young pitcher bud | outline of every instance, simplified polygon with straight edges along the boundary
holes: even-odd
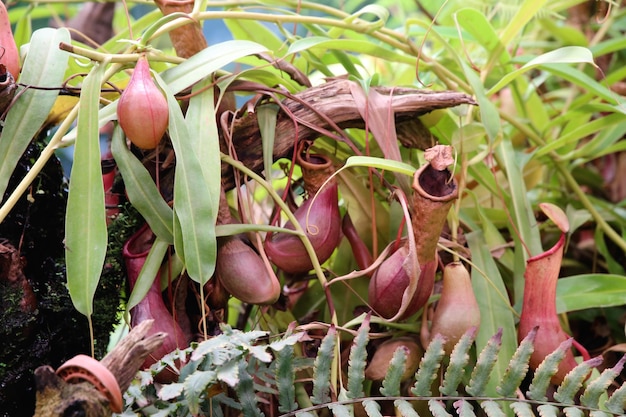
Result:
[[[20,68],[20,61],[19,52],[16,45],[12,31],[11,25],[6,7],[4,3],[0,2],[0,64],[3,64],[8,72],[12,75],[15,80],[18,79]]]
[[[445,337],[446,341],[444,347],[445,351],[449,354],[460,339],[470,328],[479,326],[480,322],[480,313],[478,304],[472,288],[469,273],[462,263],[458,262],[454,262],[444,267],[443,278],[443,289],[432,322],[431,335],[440,334]]]
[[[341,238],[341,218],[338,205],[338,189],[336,183],[332,183],[319,191],[314,199],[309,198],[295,211],[294,215],[310,240],[320,263],[325,262],[335,250]],[[313,268],[312,263],[300,238],[296,235],[285,233],[277,233],[267,239],[264,247],[269,258],[279,269],[291,274],[299,274],[307,272]],[[293,224],[287,223],[284,227],[294,230]]]
[[[275,276],[268,271],[260,256],[249,246],[237,237],[231,237],[222,242],[218,250],[216,269],[217,277],[224,288],[237,299],[250,304],[271,304],[278,300],[281,291],[280,284]]]
[[[393,318],[398,312],[402,303],[403,295],[411,280],[411,274],[420,274],[419,270],[413,271],[408,261],[409,251],[407,246],[403,245],[384,261],[375,272],[371,279],[369,284],[368,295],[369,304],[376,313],[385,318]],[[415,304],[416,296],[414,295],[402,318],[406,318],[419,310],[420,306]]]
[[[168,125],[169,115],[167,100],[152,79],[148,62],[146,56],[141,56],[138,61],[128,84],[120,98],[117,109],[118,120],[125,134],[134,145],[142,149],[155,149],[165,133]]]

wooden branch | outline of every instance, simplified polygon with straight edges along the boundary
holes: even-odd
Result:
[[[153,320],[145,320],[131,330],[113,350],[102,359],[101,363],[110,370],[117,380],[122,392],[125,392],[140,368],[144,361],[150,353],[160,347],[167,335],[164,333],[148,334],[153,323]]]
[[[310,141],[324,134],[320,132],[334,132],[338,129],[355,128],[364,128],[365,123],[359,112],[357,104],[350,91],[351,80],[338,79],[316,86],[284,99],[281,103],[289,112],[279,111],[277,119],[274,152],[274,160],[291,155],[296,141]],[[430,91],[407,88],[372,87],[379,93],[389,97],[390,110],[395,116],[396,123],[399,127],[404,123],[411,123],[421,115],[437,110],[465,104],[475,105],[476,103],[471,97],[463,93],[447,91]],[[250,112],[232,122],[232,131],[233,145],[238,159],[258,174],[263,169],[262,144],[256,113]],[[225,189],[234,188],[233,170],[228,166],[222,164],[222,179]],[[409,130],[399,128],[397,132]]]
[[[49,366],[41,366],[35,370],[35,379],[37,390],[37,402],[34,417],[41,417],[75,415],[83,415],[89,417],[107,417],[111,415],[111,410],[122,407],[121,393],[125,392],[146,358],[150,353],[161,345],[166,337],[165,333],[148,334],[154,320],[146,320],[134,328],[100,363],[88,358],[98,366],[88,361],[77,371],[73,369],[72,378],[61,379],[63,365],[58,371],[59,375]],[[117,396],[109,394],[114,390],[106,389],[112,386],[103,382],[108,381],[101,371],[102,365],[107,368],[116,380],[119,387]],[[99,382],[90,383],[94,379],[80,377],[75,381],[76,375],[92,375]],[[79,355],[66,363],[68,368],[70,362],[82,355]],[[103,385],[97,388],[97,383]],[[114,407],[115,399],[117,403]]]

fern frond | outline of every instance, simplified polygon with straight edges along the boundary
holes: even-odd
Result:
[[[352,405],[348,406],[344,404],[338,403],[330,403],[329,405],[328,403],[328,407],[332,412],[334,416],[335,417],[354,417],[353,414],[353,409]]]
[[[370,319],[369,313],[363,321],[355,337],[350,351],[348,365],[348,388],[346,393],[347,397],[351,399],[363,397],[363,383],[365,379],[365,370],[367,363],[367,352],[366,348],[369,341]]]
[[[263,417],[264,415],[258,407],[254,387],[253,379],[247,369],[247,363],[244,361],[240,361],[238,369],[239,377],[239,383],[236,385],[235,390],[242,408],[243,416],[246,417]]]
[[[543,417],[556,417],[560,414],[559,409],[559,408],[551,404],[542,404],[537,407],[540,416]]]
[[[446,409],[442,401],[432,399],[428,401],[428,405],[429,409],[434,417],[452,417],[452,416]]]
[[[581,408],[580,408],[574,406],[570,407],[564,407],[563,411],[566,417],[583,417],[584,413]]]
[[[582,405],[592,408],[598,408],[600,396],[605,393],[607,388],[620,373],[624,366],[626,360],[626,356],[623,356],[613,368],[604,370],[598,378],[588,384],[583,394],[580,398]]]
[[[601,356],[598,356],[590,359],[579,364],[571,371],[566,376],[554,395],[555,400],[565,405],[574,404],[574,397],[578,392],[582,386],[592,368],[594,368],[602,364],[603,360]]]
[[[380,411],[380,405],[376,401],[369,399],[365,400],[364,400],[362,404],[368,416],[369,417],[383,417]]]
[[[608,413],[601,410],[594,410],[590,412],[590,417],[613,417],[612,415]]]
[[[506,415],[499,404],[494,401],[489,400],[485,401],[482,401],[480,404],[482,408],[485,412],[488,417],[506,417]]]
[[[302,411],[304,412],[298,412],[294,415],[297,417],[317,417],[316,414],[306,411]]]
[[[443,346],[445,342],[444,337],[437,333],[430,342],[422,359],[415,377],[416,381],[411,391],[415,396],[431,396],[431,385],[437,376],[438,371],[440,367],[442,359],[445,353]]]
[[[216,372],[212,371],[196,371],[184,380],[183,384],[184,388],[184,396],[187,401],[191,413],[197,414],[200,409],[200,400],[204,395],[209,385],[217,382]]]
[[[396,349],[394,353],[381,387],[379,392],[384,396],[392,397],[393,396],[400,396],[400,386],[405,367],[407,356],[406,347],[401,346]]]
[[[314,364],[313,373],[313,387],[311,400],[313,404],[322,404],[330,401],[331,368],[336,342],[336,331],[335,327],[331,325],[326,335],[321,342]]]
[[[452,404],[457,412],[458,417],[476,417],[476,415],[474,411],[473,407],[468,401],[461,399],[456,401]]]
[[[626,383],[624,383],[618,389],[614,391],[610,398],[606,401],[604,405],[605,405],[606,409],[613,413],[620,414],[624,414],[624,407],[626,403]]]
[[[516,401],[510,404],[511,408],[514,412],[517,417],[534,417],[534,413],[533,412],[530,404],[526,402]]]
[[[394,401],[394,405],[402,417],[420,417],[413,407],[408,401],[400,399],[398,399]]]
[[[498,387],[496,387],[496,392],[504,397],[512,397],[515,393],[529,369],[529,361],[534,349],[534,343],[538,328],[537,326],[530,331],[522,341],[511,359],[507,368]]]
[[[501,346],[502,340],[502,328],[500,328],[496,334],[490,338],[478,357],[476,365],[471,375],[470,381],[466,389],[469,394],[475,396],[479,396],[483,395],[486,386],[488,382],[492,370],[496,363]]]
[[[278,411],[284,413],[296,410],[299,407],[295,401],[295,378],[293,362],[294,353],[294,349],[292,345],[286,345],[276,353],[276,366],[275,373],[279,404]]]
[[[545,358],[535,370],[533,379],[528,392],[528,397],[533,400],[544,401],[547,399],[546,392],[550,384],[551,378],[555,375],[558,370],[559,364],[564,358],[567,352],[572,348],[573,338],[569,338],[561,343],[555,351],[545,357]]]
[[[457,388],[463,377],[465,372],[465,367],[469,361],[469,351],[477,333],[477,327],[473,326],[472,328],[468,329],[453,349],[450,356],[450,360],[444,376],[444,380],[442,385],[440,388],[440,392],[444,395],[454,396],[457,395]]]

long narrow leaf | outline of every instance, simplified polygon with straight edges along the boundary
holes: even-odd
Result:
[[[66,235],[65,239],[68,289],[75,308],[84,315],[91,316],[93,307],[93,298],[100,276],[107,248],[107,234],[103,184],[100,163],[100,152],[98,122],[98,113],[101,81],[105,68],[105,64],[96,64],[84,82],[81,94],[81,106],[78,116],[78,138],[75,145],[74,162],[70,180],[66,217]]]
[[[23,85],[40,87],[23,91],[8,113],[0,137],[0,197],[5,193],[10,177],[24,151],[30,142],[39,130],[46,119],[56,99],[58,92],[54,87],[59,87],[62,83],[69,55],[58,48],[60,42],[70,42],[70,36],[67,29],[39,29],[34,33],[30,44],[29,51],[23,66],[20,81]]]
[[[117,126],[113,133],[111,151],[121,172],[128,197],[130,201],[148,223],[155,234],[168,243],[173,244],[173,211],[163,199],[152,178],[144,166],[127,148],[121,128]]]
[[[190,142],[190,132],[177,101],[168,87],[157,74],[155,78],[160,86],[166,93],[169,109],[169,133],[176,155],[176,166],[174,188],[174,211],[175,215],[174,234],[174,244],[178,255],[183,261],[190,277],[201,284],[206,283],[214,272],[217,248],[215,233],[215,220],[214,203],[208,190],[201,163],[195,149]],[[177,225],[180,225],[180,234],[177,239]]]

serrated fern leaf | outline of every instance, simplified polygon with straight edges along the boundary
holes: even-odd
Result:
[[[372,400],[364,400],[362,404],[364,409],[369,417],[383,417],[380,411],[380,406],[376,401]]]
[[[626,383],[624,383],[618,389],[614,391],[610,398],[605,402],[606,409],[613,413],[620,414],[624,414],[624,406],[626,403]]]
[[[407,356],[406,347],[400,346],[395,351],[386,373],[385,377],[382,383],[382,387],[380,389],[380,393],[384,396],[392,397],[393,396],[400,396],[400,386],[405,367]]]
[[[444,395],[454,396],[457,395],[457,388],[463,377],[465,372],[465,367],[469,361],[469,351],[475,338],[477,331],[477,327],[474,326],[466,331],[466,332],[457,343],[452,350],[449,363],[445,373],[443,383],[439,391]]]
[[[538,328],[536,327],[530,331],[522,341],[511,359],[507,368],[498,387],[496,387],[496,392],[504,397],[512,397],[515,393],[529,369],[529,361],[534,349],[534,342]]]
[[[571,371],[566,376],[554,395],[555,400],[565,405],[574,404],[574,398],[582,386],[592,368],[594,368],[602,364],[603,360],[601,356],[598,356],[590,359],[579,364]]]
[[[608,413],[601,410],[594,410],[590,412],[590,417],[613,417],[612,415]]]
[[[505,413],[497,402],[489,400],[479,403],[487,416],[488,417],[506,417]]]
[[[235,390],[242,408],[243,416],[246,417],[262,417],[264,415],[258,407],[254,387],[253,379],[247,369],[247,364],[244,360],[239,363],[239,383],[236,385]]]
[[[346,393],[347,397],[351,399],[363,397],[363,383],[365,379],[365,370],[367,363],[367,352],[366,348],[369,341],[370,319],[370,315],[367,315],[363,321],[355,337],[350,351],[348,365],[348,388]]]
[[[295,401],[295,378],[293,362],[294,350],[292,345],[288,345],[283,347],[280,351],[276,352],[276,383],[278,394],[279,404],[278,408],[279,412],[286,413],[296,410],[299,407]]]
[[[433,417],[452,417],[452,416],[446,409],[442,401],[432,399],[428,401],[428,406],[431,413],[432,413]]]
[[[311,400],[313,404],[323,404],[330,401],[331,368],[336,341],[336,330],[334,326],[331,326],[321,343],[314,363],[313,386]]]
[[[585,416],[581,408],[575,407],[571,406],[573,407],[564,407],[563,411],[566,417],[581,417]]]
[[[458,417],[476,417],[473,407],[468,401],[462,399],[454,402],[453,405],[455,409],[457,412]]]
[[[331,403],[327,405],[329,406],[328,407],[332,412],[335,417],[354,417],[353,414],[353,408],[351,405],[349,406],[339,403]]]
[[[598,408],[600,396],[605,393],[607,388],[620,373],[624,366],[626,360],[626,356],[623,356],[614,367],[603,371],[600,376],[588,384],[583,394],[580,399],[582,405],[592,408]]]
[[[184,396],[188,404],[191,413],[196,414],[199,412],[200,408],[199,400],[203,397],[208,385],[216,382],[216,373],[213,371],[196,371],[185,379],[183,383],[184,387]]]
[[[511,408],[514,412],[517,417],[534,417],[534,414],[531,407],[529,403],[525,402],[516,401],[510,404]]]
[[[498,359],[498,354],[500,350],[502,341],[502,329],[500,328],[496,334],[490,338],[478,357],[476,365],[471,375],[470,381],[466,389],[469,394],[475,396],[480,396],[484,394],[485,387],[489,380],[490,375]]]
[[[302,411],[304,412],[298,412],[294,415],[297,417],[318,417],[314,413],[306,411]]]
[[[558,407],[555,406],[551,404],[542,404],[537,407],[540,416],[543,417],[557,417],[560,413]]]
[[[443,347],[445,340],[442,335],[436,334],[430,342],[426,351],[421,361],[415,377],[416,381],[411,391],[415,396],[431,396],[431,385],[437,376],[438,371],[440,367],[442,359],[445,353]]]
[[[408,401],[400,399],[398,399],[394,401],[394,405],[399,413],[402,417],[419,417],[418,413],[415,410],[412,405]]]
[[[573,342],[573,338],[569,338],[561,343],[555,351],[548,355],[544,359],[534,372],[534,376],[528,391],[528,397],[533,400],[544,401],[547,399],[546,392],[550,384],[551,378],[555,375],[558,370],[559,364],[564,358],[566,354],[571,348]]]

